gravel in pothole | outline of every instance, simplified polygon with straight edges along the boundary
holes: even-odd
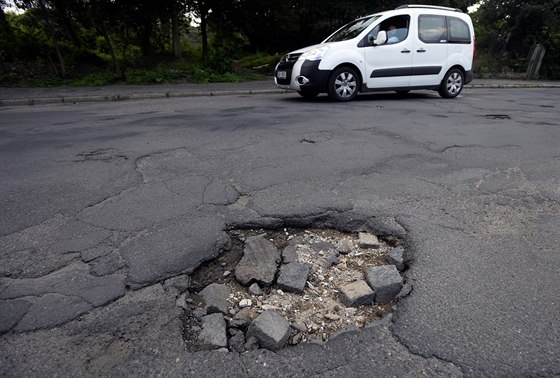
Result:
[[[230,230],[233,248],[218,258],[202,266],[192,274],[189,290],[181,296],[177,303],[185,309],[183,336],[190,350],[225,348],[238,352],[263,347],[270,349],[307,342],[322,342],[338,332],[351,329],[357,329],[382,318],[391,312],[397,297],[406,295],[412,288],[401,279],[404,268],[402,241],[394,237],[378,237],[369,233],[345,233],[330,229],[314,229],[308,230],[290,229],[276,230]],[[271,311],[282,317],[267,319],[275,333],[280,324],[273,321],[285,319],[291,327],[286,338],[271,344],[251,328],[251,323],[265,312],[267,316]],[[352,296],[359,290],[369,290],[379,299],[374,301],[372,296],[364,296],[354,302]],[[385,287],[372,287],[387,278],[387,271],[393,280]],[[257,257],[246,261],[250,248],[257,249]],[[279,255],[273,255],[275,248]],[[206,303],[204,297],[212,304]]]

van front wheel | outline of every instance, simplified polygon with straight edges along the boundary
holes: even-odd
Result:
[[[462,71],[456,68],[455,68],[448,71],[441,83],[440,87],[438,91],[441,97],[446,98],[454,98],[458,96],[461,92],[463,88],[464,82],[464,75]]]
[[[360,79],[355,70],[349,67],[340,67],[333,72],[329,80],[328,89],[328,94],[331,99],[338,101],[349,101],[355,98],[358,93],[360,84]]]

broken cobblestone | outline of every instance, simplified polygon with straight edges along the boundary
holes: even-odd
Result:
[[[223,314],[219,313],[214,313],[204,316],[202,319],[202,330],[199,337],[200,341],[209,346],[214,347],[227,347],[228,343],[227,340],[226,327],[226,323],[224,319]]]
[[[277,282],[278,287],[284,290],[291,292],[298,293],[302,293],[305,287],[306,282],[309,275],[310,268],[308,264],[301,263],[297,262],[294,262],[281,266],[279,276]]]
[[[208,314],[213,313],[220,312],[227,315],[228,309],[228,298],[231,292],[231,288],[226,285],[220,284],[211,284],[205,288],[200,292],[200,296],[204,299],[206,309]]]
[[[242,259],[235,268],[235,276],[238,281],[244,285],[248,285],[255,281],[267,285],[271,285],[275,278],[278,263],[281,261],[281,256],[274,244],[261,235],[247,238]]]
[[[339,295],[340,300],[345,306],[350,307],[356,307],[364,305],[368,305],[372,304],[375,298],[375,293],[365,281],[360,280],[348,284],[340,288]]]
[[[292,345],[308,342],[323,342],[344,330],[359,329],[383,317],[390,312],[394,302],[383,300],[384,304],[375,304],[376,291],[367,283],[366,276],[369,269],[387,263],[387,254],[396,248],[372,234],[371,242],[366,246],[357,234],[351,235],[332,230],[285,231],[245,230],[232,231],[232,235],[242,242],[238,244],[239,260],[232,260],[226,257],[220,258],[221,262],[210,271],[219,282],[231,289],[226,310],[227,332],[229,349],[240,353],[260,347],[275,350],[288,344]],[[207,310],[196,308],[203,305],[202,295],[213,279],[201,271],[197,280],[191,283],[193,294],[185,294],[186,300],[180,303],[188,308],[187,312],[203,319]],[[287,331],[279,336],[267,336],[255,320],[266,313],[265,319],[273,312],[276,320],[270,323]],[[274,277],[268,284],[256,276],[271,267],[275,266]],[[252,278],[248,279],[239,268],[247,254],[249,258],[244,261],[249,262]],[[235,275],[223,275],[227,271],[235,271]],[[203,287],[198,286],[198,279],[205,283]],[[392,270],[398,273],[395,267],[391,265]],[[391,243],[399,241],[393,237]],[[305,266],[307,272],[299,270]]]
[[[250,325],[247,332],[247,337],[255,337],[258,339],[261,346],[273,351],[279,350],[285,346],[290,335],[290,326],[286,319],[274,311],[270,310],[264,312],[255,319]]]
[[[397,248],[394,248],[387,254],[386,259],[388,263],[394,265],[398,269],[396,270],[402,271],[405,269],[404,258],[404,248],[400,247],[395,247]]]
[[[366,280],[369,285],[375,292],[375,302],[381,304],[386,304],[395,298],[402,288],[402,278],[394,265],[386,265],[369,268],[366,274]]]

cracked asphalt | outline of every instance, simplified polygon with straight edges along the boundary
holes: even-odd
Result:
[[[309,102],[296,94],[245,90],[217,96],[164,97],[147,100],[65,102],[28,106],[5,101],[0,109],[0,376],[301,376],[560,376],[560,234],[560,128],[559,88],[467,87],[459,98],[447,101],[425,90],[402,98],[389,93],[365,95],[350,103],[333,103],[323,96]],[[300,345],[275,352],[260,350],[240,354],[215,351],[188,353],[182,340],[181,310],[174,301],[186,287],[187,278],[201,263],[214,258],[231,246],[226,230],[249,227],[331,227],[346,231],[368,230],[380,235],[399,235],[412,262],[406,278],[415,286],[412,294],[400,301],[392,317],[356,332],[345,333],[322,345]]]

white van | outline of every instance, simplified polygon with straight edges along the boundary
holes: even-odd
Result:
[[[417,89],[437,90],[443,98],[454,98],[460,94],[464,85],[472,81],[475,40],[473,25],[469,16],[458,9],[426,5],[405,5],[392,10],[374,14],[358,19],[340,28],[321,43],[292,52],[284,56],[275,68],[275,82],[278,87],[295,90],[304,97],[313,97],[326,92],[333,100],[344,101],[352,100],[359,92],[382,91],[395,91],[402,93]]]

